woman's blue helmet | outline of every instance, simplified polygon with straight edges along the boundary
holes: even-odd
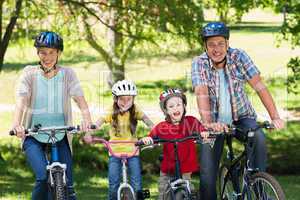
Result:
[[[227,26],[222,22],[211,22],[204,26],[201,33],[201,36],[204,42],[207,38],[215,36],[222,36],[226,39],[228,40],[229,38],[229,30]]]
[[[34,44],[35,47],[38,48],[44,47],[57,49],[61,51],[63,51],[63,39],[57,34],[55,32],[45,31],[46,32],[41,32],[36,38]]]

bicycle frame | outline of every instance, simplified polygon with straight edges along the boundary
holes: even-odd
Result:
[[[39,125],[35,125],[33,129],[29,129],[25,130],[26,137],[27,136],[33,136],[39,134],[45,134],[49,136],[49,138],[48,143],[51,144],[51,159],[49,160],[46,151],[45,154],[47,162],[46,170],[48,171],[49,175],[49,183],[51,187],[55,186],[54,178],[53,176],[54,172],[61,171],[62,173],[63,186],[65,187],[67,184],[66,172],[67,166],[66,164],[60,162],[59,160],[57,144],[58,140],[55,135],[60,131],[65,131],[66,135],[68,131],[70,133],[75,133],[79,130],[79,126],[76,128],[72,126],[49,127],[43,127],[42,128],[40,124]],[[15,135],[14,131],[10,131],[9,134],[11,135]]]
[[[233,177],[237,183],[233,183],[234,190],[236,190],[237,199],[244,199],[246,195],[248,199],[251,199],[251,194],[249,194],[249,186],[251,183],[251,175],[259,171],[258,169],[254,169],[253,166],[253,147],[255,131],[256,131],[261,128],[265,127],[266,128],[270,128],[270,124],[268,126],[266,122],[264,124],[257,127],[256,128],[245,131],[241,129],[237,129],[236,127],[232,128],[231,132],[233,132],[237,130],[247,133],[246,140],[242,142],[244,146],[242,154],[241,152],[236,158],[235,158],[232,146],[232,139],[234,134],[225,135],[228,148],[228,156],[227,156],[230,163],[230,164],[226,166],[228,167],[228,171],[224,179],[224,184],[222,189],[221,190],[221,195],[222,197],[225,191],[225,184],[228,180],[230,175],[232,176],[237,174],[233,174],[236,169],[238,164],[244,159],[246,162],[242,166],[240,170],[243,170],[243,179],[242,188],[240,188],[238,181],[238,177]]]
[[[111,155],[121,159],[122,165],[122,183],[120,183],[117,194],[118,196],[117,195],[118,200],[121,199],[121,193],[122,189],[127,188],[130,190],[134,199],[135,200],[136,199],[134,190],[130,184],[128,182],[127,168],[126,163],[127,163],[127,159],[136,155],[137,155],[139,149],[137,148],[139,147],[135,147],[134,151],[128,154],[129,153],[122,153],[118,154],[112,151],[111,144],[125,143],[130,144],[134,144],[137,142],[129,141],[108,141],[102,138],[96,136],[92,136],[93,140],[92,138],[93,143],[99,143],[104,144],[104,145],[110,154]]]
[[[187,140],[192,140],[196,141],[197,144],[198,142],[201,137],[199,134],[195,133],[195,134],[179,139],[164,139],[154,138],[153,141],[154,144],[167,143],[173,143],[174,148],[175,160],[175,175],[173,180],[169,180],[169,183],[171,191],[172,198],[175,198],[175,191],[182,186],[186,188],[190,196],[191,192],[190,183],[188,180],[184,180],[182,177],[180,166],[180,164],[178,154],[178,143],[183,142]],[[135,144],[139,146],[144,145],[142,142],[137,142],[139,143]],[[149,146],[153,146],[153,144],[149,145],[146,145],[146,147]]]

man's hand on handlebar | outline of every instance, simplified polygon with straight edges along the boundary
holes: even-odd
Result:
[[[217,132],[228,132],[229,130],[227,124],[222,123],[218,122],[214,122],[216,123],[205,123],[204,125],[207,130],[211,130]]]

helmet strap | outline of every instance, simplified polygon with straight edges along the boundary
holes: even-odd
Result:
[[[40,67],[43,71],[46,75],[47,74],[55,70],[56,70],[56,65],[58,61],[58,57],[57,56],[55,64],[50,68],[45,67],[40,63],[42,62],[39,62],[40,66]]]

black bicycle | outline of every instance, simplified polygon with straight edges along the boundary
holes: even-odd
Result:
[[[230,134],[224,134],[228,148],[228,152],[224,164],[221,165],[219,172],[219,186],[220,196],[222,200],[285,200],[285,195],[280,185],[275,178],[266,172],[262,172],[252,167],[253,149],[254,136],[256,131],[261,128],[270,129],[274,128],[269,122],[265,122],[257,126],[257,127],[249,129],[241,129],[237,127],[230,127]],[[232,144],[232,140],[235,134],[235,130],[244,133],[245,137],[242,141],[243,141],[244,150],[239,155],[235,156],[233,151]]]
[[[189,180],[186,180],[182,178],[178,153],[178,144],[187,140],[193,140],[197,143],[201,142],[200,138],[202,137],[200,135],[195,133],[189,136],[183,138],[177,139],[167,139],[153,138],[153,143],[155,144],[168,143],[173,143],[174,147],[175,161],[175,173],[173,179],[169,180],[168,184],[165,188],[164,194],[163,195],[163,199],[166,200],[195,200],[199,199],[197,193],[192,193],[190,186],[191,184]],[[144,145],[141,140],[135,145],[140,146]],[[151,145],[145,145],[148,146],[153,146]]]
[[[66,133],[76,133],[80,130],[79,126],[76,127],[72,126],[50,127],[41,127],[41,125],[36,125],[31,129],[26,129],[25,132],[26,136],[34,136],[40,134],[42,134],[48,137],[48,141],[47,143],[51,144],[51,160],[48,159],[47,151],[45,152],[48,163],[46,169],[48,172],[48,182],[51,192],[53,200],[64,200],[68,199],[67,182],[66,171],[67,167],[66,164],[60,162],[58,156],[58,151],[56,143],[62,139]],[[11,135],[15,135],[15,133],[12,129],[9,133]]]

